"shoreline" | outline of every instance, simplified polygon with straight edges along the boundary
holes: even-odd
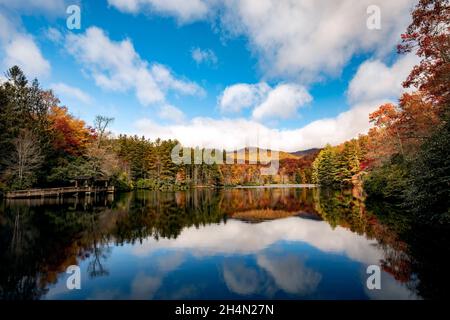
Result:
[[[247,186],[243,185],[231,186],[207,186],[203,185],[195,186],[190,188],[174,190],[168,189],[150,189],[144,188],[128,190],[117,190],[113,193],[118,194],[123,193],[139,191],[151,191],[170,192],[187,191],[197,189],[221,189],[225,190],[238,189],[279,189],[286,188],[284,189],[293,188],[314,188],[320,186],[317,184],[266,184],[268,185],[263,185]],[[74,195],[62,195],[57,196],[53,195],[38,196],[34,195],[33,196],[25,194],[27,192],[31,190],[34,191],[45,190],[45,188],[34,188],[27,190],[21,190],[19,191],[25,193],[21,196],[17,197],[7,197],[5,193],[0,193],[0,199],[20,199],[43,198],[48,198],[69,197]],[[92,195],[83,195],[80,197],[89,197]]]
[[[239,189],[260,188],[311,188],[319,186],[316,184],[268,184],[266,185],[244,186],[235,186],[230,188]]]

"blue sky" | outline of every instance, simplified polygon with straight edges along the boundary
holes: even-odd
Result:
[[[12,63],[20,65],[30,77],[38,77],[44,88],[51,88],[72,113],[90,124],[97,113],[114,117],[113,132],[144,135],[150,138],[178,138],[184,145],[213,147],[238,148],[249,144],[291,151],[338,143],[367,131],[369,113],[382,103],[396,100],[402,91],[401,83],[417,60],[414,56],[396,56],[395,47],[401,33],[409,23],[409,16],[414,0],[386,1],[360,1],[356,4],[350,0],[330,1],[321,0],[310,6],[306,0],[259,1],[245,0],[241,1],[195,0],[188,3],[180,0],[109,0],[87,1],[45,0],[0,0],[0,64],[4,72]],[[80,7],[81,29],[68,30],[66,8],[73,3]],[[374,13],[367,8],[375,4],[379,10],[380,29],[367,28],[367,21]]]

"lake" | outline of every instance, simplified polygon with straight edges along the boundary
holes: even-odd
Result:
[[[400,238],[403,222],[393,221],[388,214],[381,218],[368,210],[359,190],[332,191],[306,188],[250,188],[213,190],[204,188],[178,192],[141,191],[119,194],[114,197],[46,199],[4,200],[0,208],[0,299],[419,299],[439,296],[440,290],[433,286],[433,279],[425,262],[436,263],[427,256],[421,262],[421,250],[411,250],[411,244]],[[66,283],[71,274],[65,272],[70,265],[79,265],[81,273],[81,289],[69,290]],[[366,283],[370,275],[366,272],[369,265],[380,266],[380,289],[369,290]]]

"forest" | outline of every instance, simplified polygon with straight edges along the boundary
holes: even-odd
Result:
[[[386,201],[400,208],[425,222],[448,225],[450,218],[449,200],[450,192],[450,123],[450,31],[450,8],[447,1],[420,0],[412,14],[412,22],[402,36],[398,49],[398,54],[417,54],[422,60],[415,66],[403,83],[404,88],[408,89],[399,99],[397,104],[384,104],[368,116],[373,126],[367,134],[333,147],[329,145],[323,149],[313,163],[313,181],[324,186],[339,187],[360,182],[370,198]]]
[[[14,66],[6,72],[7,81],[0,85],[0,191],[28,189],[34,187],[58,187],[71,185],[74,178],[82,176],[109,178],[118,190],[147,189],[179,190],[197,186],[217,186],[252,185],[268,183],[310,183],[312,178],[311,164],[316,151],[302,156],[289,155],[281,158],[279,174],[275,176],[261,176],[261,165],[248,164],[250,152],[249,148],[241,150],[247,161],[240,163],[235,159],[235,164],[204,164],[190,163],[178,165],[171,160],[172,149],[179,143],[175,140],[160,140],[151,141],[143,137],[122,135],[114,136],[109,129],[114,119],[103,116],[97,116],[92,126],[88,126],[85,122],[72,116],[66,106],[62,106],[52,91],[41,88],[37,79],[29,83],[25,75],[19,67]],[[229,153],[224,150],[223,157],[230,157]]]

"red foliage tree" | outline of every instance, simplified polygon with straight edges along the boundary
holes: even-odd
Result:
[[[450,0],[420,0],[412,13],[412,22],[407,29],[406,33],[402,35],[402,42],[398,47],[398,51],[401,53],[415,52],[422,59],[419,65],[415,66],[404,83],[404,87],[409,87],[413,86],[426,93],[428,98],[438,105],[448,105],[450,101]]]

